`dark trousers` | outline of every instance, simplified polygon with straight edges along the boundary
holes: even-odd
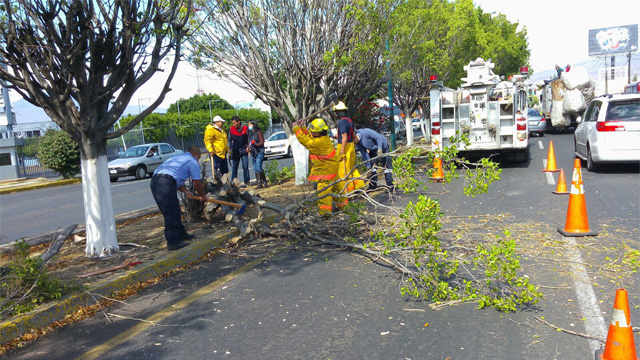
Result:
[[[221,158],[214,154],[213,156],[214,166],[215,172],[220,176],[221,176],[229,172],[227,160],[226,158]]]
[[[248,163],[248,156],[249,155],[245,154],[240,156],[231,158],[232,165],[231,180],[235,179],[237,178],[239,163],[242,162],[244,182],[245,184],[249,185],[250,177]]]
[[[164,218],[165,226],[164,234],[168,245],[181,242],[180,238],[186,235],[187,233],[181,221],[181,210],[179,201],[177,195],[177,187],[176,182],[172,176],[164,174],[153,175],[150,184],[150,188],[156,203]]]
[[[389,149],[382,149],[383,156],[381,156],[375,160],[369,160],[373,157],[378,157],[377,150],[373,150],[371,154],[363,153],[363,161],[369,170],[370,169],[375,166],[378,166],[384,169],[385,179],[387,186],[393,186],[393,169],[392,158],[386,154]],[[371,189],[377,187],[378,174],[376,170],[372,176],[369,180]]]

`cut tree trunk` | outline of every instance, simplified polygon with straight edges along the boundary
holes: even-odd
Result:
[[[88,257],[103,257],[119,250],[116,233],[116,224],[112,201],[111,186],[108,170],[106,155],[101,155],[96,159],[87,159],[83,156],[81,161],[82,171],[82,181],[86,228],[86,247],[85,252]]]

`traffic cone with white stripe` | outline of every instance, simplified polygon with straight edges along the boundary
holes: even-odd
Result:
[[[553,141],[549,141],[549,147],[547,161],[546,169],[542,171],[545,172],[557,172],[559,171],[556,166],[555,154],[554,150]]]
[[[563,169],[560,169],[560,172],[557,186],[556,190],[551,193],[564,195],[569,194],[569,193],[567,189],[564,171]]]
[[[613,311],[604,350],[601,349],[595,352],[595,360],[638,360],[633,334],[633,330],[631,323],[627,291],[624,289],[618,289],[615,298]]]
[[[586,204],[584,193],[584,187],[581,172],[581,163],[579,158],[576,158],[574,162],[574,169],[571,184],[571,188],[568,205],[568,209],[566,221],[564,229],[558,228],[558,231],[563,235],[568,237],[589,236],[593,236],[597,235],[597,232],[591,231],[589,228]]]
[[[444,180],[444,175],[442,165],[443,163],[441,158],[439,157],[435,157],[434,160],[434,165],[435,171],[430,178],[431,183],[432,182],[443,182]]]

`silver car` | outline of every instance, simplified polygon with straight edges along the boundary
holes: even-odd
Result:
[[[150,143],[131,147],[118,158],[108,163],[109,173],[111,182],[117,181],[119,177],[134,176],[138,179],[144,179],[147,174],[151,174],[165,161],[175,156],[182,154],[183,150],[178,150],[166,143]]]
[[[542,114],[538,110],[529,108],[528,111],[528,116],[529,134],[536,134],[541,137],[544,136],[546,129],[546,120]]]
[[[590,102],[582,117],[577,118],[579,123],[574,133],[575,155],[587,161],[587,170],[596,171],[599,164],[609,162],[640,162],[640,94],[629,94],[627,95],[608,95],[596,98]]]

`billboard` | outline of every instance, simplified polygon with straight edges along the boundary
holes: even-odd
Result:
[[[638,49],[638,24],[630,25],[589,30],[588,47],[589,45],[589,56],[621,53],[636,52]]]

